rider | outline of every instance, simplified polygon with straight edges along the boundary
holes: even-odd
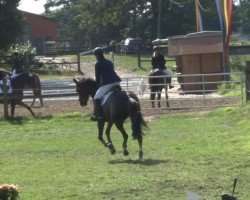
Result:
[[[97,119],[101,119],[103,118],[102,114],[101,105],[101,99],[112,87],[117,86],[121,87],[120,86],[121,79],[120,78],[115,71],[113,63],[109,60],[105,58],[103,53],[103,49],[99,47],[96,47],[93,52],[97,60],[96,64],[95,65],[95,76],[98,89],[94,97],[94,113],[92,114],[90,119],[95,122]]]
[[[14,52],[12,55],[12,66],[11,73],[14,74],[19,74],[23,72],[23,64],[22,60],[17,52]]]
[[[168,83],[170,83],[169,87],[170,89],[174,87],[175,86],[171,85],[171,81],[173,72],[166,68],[166,61],[162,53],[160,53],[160,51],[159,47],[155,46],[157,47],[154,47],[154,52],[151,60],[152,68],[153,69],[157,69],[161,70],[164,74],[168,76]]]

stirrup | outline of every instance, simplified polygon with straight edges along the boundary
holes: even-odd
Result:
[[[99,121],[97,120],[101,119],[103,118],[99,116],[98,118],[94,113],[92,114],[91,115],[90,120],[93,121]]]

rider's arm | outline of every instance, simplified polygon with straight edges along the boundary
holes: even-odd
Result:
[[[98,63],[96,63],[95,66],[95,75],[97,86],[100,87],[101,82],[100,75],[100,71]]]

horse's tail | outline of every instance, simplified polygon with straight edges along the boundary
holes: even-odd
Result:
[[[32,73],[33,83],[33,89],[34,99],[32,104],[34,104],[35,98],[39,98],[39,100],[42,108],[43,106],[43,100],[42,95],[41,82],[39,77],[35,72],[33,75]]]
[[[134,139],[138,139],[139,138],[143,136],[141,135],[144,135],[143,131],[144,130],[142,129],[147,127],[147,124],[142,115],[139,101],[137,97],[135,98],[134,98],[129,95],[130,96],[129,100],[130,108],[130,117],[132,124],[132,135]]]

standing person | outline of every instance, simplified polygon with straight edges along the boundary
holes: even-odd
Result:
[[[158,69],[162,71],[164,75],[168,75],[167,82],[170,83],[169,87],[170,89],[174,87],[175,86],[171,85],[171,81],[173,73],[172,71],[166,68],[166,61],[163,55],[160,51],[159,47],[154,47],[154,50],[153,55],[151,61],[152,69]]]
[[[109,60],[105,58],[103,53],[103,49],[99,47],[96,47],[93,52],[97,60],[96,64],[95,65],[95,76],[98,89],[94,97],[94,113],[92,114],[90,120],[95,121],[103,118],[102,114],[101,101],[102,97],[113,87],[116,86],[120,86],[121,79],[120,78],[115,71],[113,63]]]

